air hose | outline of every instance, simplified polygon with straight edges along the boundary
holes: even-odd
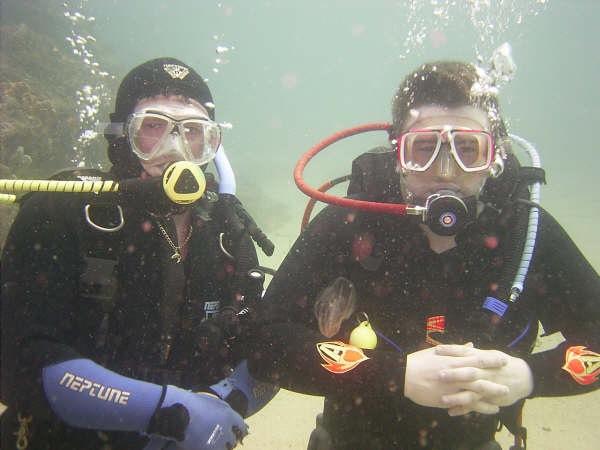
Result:
[[[171,202],[181,205],[191,204],[201,198],[206,188],[206,182],[203,172],[197,164],[185,161],[178,161],[167,167],[161,179],[152,179],[144,180],[138,179],[124,180],[119,182],[111,180],[84,180],[78,181],[56,180],[22,180],[0,179],[0,201],[7,203],[13,203],[18,198],[13,193],[40,192],[68,193],[79,194],[86,193],[100,195],[110,194],[120,196],[134,196],[139,193],[156,189],[161,190]]]
[[[531,183],[530,194],[530,199],[527,203],[530,207],[528,216],[520,215],[517,219],[516,231],[517,235],[513,236],[511,247],[508,251],[509,256],[503,276],[500,282],[500,298],[488,296],[484,301],[483,308],[500,317],[504,317],[511,305],[516,304],[523,290],[525,281],[534,252],[539,219],[539,207],[541,183],[538,179]],[[509,134],[510,138],[528,152],[534,169],[540,169],[541,165],[539,155],[533,145],[526,140],[514,134]],[[531,324],[527,323],[519,335],[506,345],[510,348],[516,346],[527,334]],[[520,183],[514,195],[516,203],[527,190],[526,185]],[[511,277],[513,282],[508,288]]]

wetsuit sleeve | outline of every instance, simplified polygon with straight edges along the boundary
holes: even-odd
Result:
[[[94,429],[133,431],[143,432],[147,430],[150,420],[160,404],[163,396],[163,388],[158,385],[125,377],[110,371],[87,359],[75,359],[45,367],[43,371],[42,380],[45,393],[55,414],[71,426]]]
[[[594,269],[564,230],[549,213],[542,211],[539,237],[532,265],[530,287],[537,292],[538,314],[546,334],[561,331],[566,340],[554,349],[532,355],[526,359],[533,372],[535,386],[532,396],[545,396],[566,395],[586,392],[599,388],[600,364],[600,278]]]
[[[316,344],[329,341],[336,341],[339,337],[327,338],[320,333],[313,309],[316,296],[321,289],[339,276],[344,276],[344,264],[339,262],[346,257],[350,246],[351,232],[348,227],[348,210],[328,207],[317,216],[297,240],[282,263],[266,292],[258,312],[261,325],[252,340],[253,348],[249,358],[250,372],[259,379],[276,383],[284,388],[307,394],[318,395],[339,395],[350,392],[371,395],[393,392],[401,394],[404,386],[405,356],[399,353],[376,350],[363,351],[368,358],[344,373],[332,373],[323,366],[328,362],[319,355]]]
[[[210,386],[210,390],[226,401],[239,413],[244,417],[248,417],[254,414],[264,407],[277,393],[278,389],[275,385],[267,383],[262,383],[252,377],[249,372],[246,359],[236,366],[230,375],[217,383]]]
[[[125,377],[85,359],[76,359],[46,367],[43,371],[43,385],[52,408],[60,419],[73,427],[104,430],[132,431],[154,435],[152,442],[161,444],[160,448],[164,448],[168,441],[177,441],[177,449],[215,449],[234,448],[237,439],[247,435],[247,427],[240,416],[221,400],[210,394],[192,392],[173,386],[163,386]]]
[[[2,262],[2,372],[3,392],[15,397],[20,405],[34,405],[44,401],[40,378],[43,367],[60,361],[81,357],[77,351],[77,327],[82,319],[72,307],[76,296],[79,277],[79,253],[77,239],[67,221],[68,214],[62,202],[56,202],[46,195],[37,194],[25,201],[17,215],[3,249]],[[80,335],[87,336],[89,332]]]

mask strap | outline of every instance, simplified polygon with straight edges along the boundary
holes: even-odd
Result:
[[[504,160],[500,153],[501,152],[497,152],[495,156],[494,162],[491,165],[489,170],[490,172],[490,176],[493,178],[497,178],[503,173],[504,169]]]

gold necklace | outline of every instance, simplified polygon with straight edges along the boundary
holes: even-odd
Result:
[[[171,256],[170,260],[174,260],[177,263],[181,263],[182,259],[181,253],[182,249],[187,244],[191,237],[193,228],[190,223],[188,234],[181,245],[175,245],[175,244],[161,223],[157,219],[156,221],[159,229],[174,252]]]

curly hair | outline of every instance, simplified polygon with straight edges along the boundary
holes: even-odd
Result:
[[[412,110],[425,105],[435,105],[453,108],[469,105],[483,110],[487,116],[495,142],[496,148],[501,154],[504,160],[504,171],[499,178],[489,177],[481,196],[482,200],[489,202],[499,207],[508,199],[515,186],[520,165],[512,150],[506,126],[501,116],[496,88],[490,85],[489,80],[484,72],[472,64],[452,61],[441,61],[424,64],[403,79],[392,101],[392,121],[391,136],[395,137],[404,131]]]
[[[410,111],[425,105],[437,105],[451,107],[457,107],[468,105],[482,109],[487,115],[490,122],[492,132],[496,140],[500,141],[507,136],[506,127],[500,115],[498,100],[492,87],[486,85],[484,75],[478,68],[471,64],[462,62],[442,61],[424,64],[406,77],[401,83],[392,101],[392,133],[395,137],[403,131],[410,115]]]

